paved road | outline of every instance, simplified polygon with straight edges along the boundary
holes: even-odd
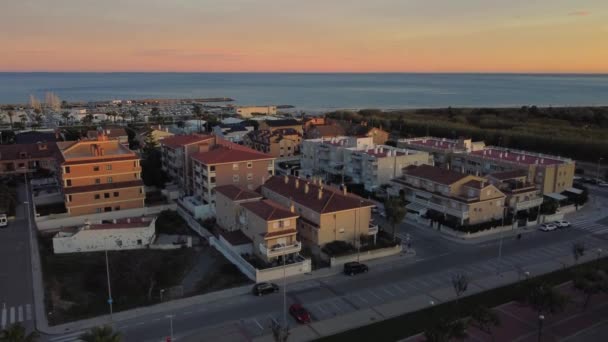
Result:
[[[608,249],[608,223],[600,219],[608,213],[590,208],[573,216],[574,227],[547,233],[537,231],[525,234],[521,241],[509,236],[503,240],[502,257],[498,259],[498,239],[476,244],[463,244],[440,238],[434,230],[403,224],[398,227],[398,234],[403,237],[409,234],[417,254],[416,258],[394,258],[389,262],[372,262],[369,273],[352,278],[340,275],[312,280],[304,280],[287,285],[287,305],[297,302],[302,303],[311,311],[313,320],[323,320],[358,310],[428,292],[449,286],[453,273],[465,273],[472,277],[490,275],[510,270],[525,270],[527,266],[570,256],[572,241],[582,241],[590,251],[599,248]],[[146,314],[134,319],[116,323],[115,327],[124,333],[126,341],[162,341],[169,335],[170,325],[168,315],[172,315],[174,335],[178,339],[195,333],[201,340],[246,341],[258,336],[270,334],[270,322],[283,320],[282,304],[283,300],[281,293],[260,298],[249,295],[242,295],[202,305],[193,305],[182,309],[178,312],[168,312],[160,314]],[[76,331],[48,338],[52,342],[65,342],[76,341],[80,332]],[[605,207],[606,198],[594,198],[594,205]],[[297,324],[290,316],[286,317],[292,327]]]
[[[19,204],[16,209],[16,220],[9,223],[8,227],[0,230],[0,328],[3,329],[12,323],[21,322],[29,331],[34,328],[33,318],[34,314],[32,288],[29,236],[26,209],[22,202],[27,201],[23,186],[21,186],[17,195]]]

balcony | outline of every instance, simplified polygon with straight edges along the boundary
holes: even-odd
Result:
[[[288,245],[278,244],[274,245],[269,248],[266,244],[262,243],[259,244],[259,248],[261,253],[265,256],[269,258],[277,257],[282,255],[296,253],[300,252],[302,247],[300,241],[296,241]]]
[[[451,208],[446,205],[443,205],[431,202],[430,200],[424,200],[412,195],[406,196],[406,200],[415,203],[419,204],[426,208],[435,210],[439,212],[444,213],[463,219],[463,220],[468,218],[468,211],[464,211]]]
[[[368,235],[376,235],[378,233],[379,229],[378,225],[370,223],[369,226]]]
[[[528,209],[540,206],[543,202],[543,198],[541,197],[539,198],[538,198],[526,201],[522,201],[518,202],[511,206],[514,210],[519,211]]]

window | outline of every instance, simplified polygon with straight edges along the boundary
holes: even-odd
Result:
[[[247,162],[247,168],[252,168],[252,162]]]
[[[110,193],[104,193],[104,198],[110,198]]]
[[[112,177],[107,177],[107,183],[112,183],[113,181]]]
[[[139,178],[137,173],[134,173],[134,178],[137,179]]]
[[[233,182],[239,182],[239,175],[233,175]]]
[[[71,179],[67,179],[69,180],[66,180],[66,186],[71,186],[72,184],[72,183]]]
[[[112,207],[105,207],[104,210],[104,212],[111,212],[112,211]]]
[[[114,192],[113,195],[114,197],[118,197],[119,196],[119,192]]]
[[[94,197],[95,201],[96,200],[100,199],[100,194],[95,194]]]
[[[120,210],[120,206],[116,206],[115,208],[114,206],[114,211],[119,211]]]
[[[137,167],[137,161],[134,161],[133,165],[135,166],[133,167]]]
[[[285,220],[284,222],[283,220],[283,225],[284,227],[288,227],[290,226],[290,222],[289,220]]]
[[[143,190],[141,187],[139,190],[140,195],[141,194],[143,194]]]
[[[210,172],[214,172],[215,170],[215,166],[210,166]]]
[[[102,209],[100,208],[96,208],[96,213],[101,213],[102,211]]]
[[[65,168],[65,173],[70,173],[70,167],[68,166],[66,167]]]
[[[137,240],[137,245],[142,245],[142,240],[140,239]]]
[[[253,179],[253,174],[252,173],[248,173],[247,176],[247,180],[249,180],[249,181]]]
[[[72,195],[68,195],[68,202],[71,202],[72,200]]]
[[[239,168],[239,167],[238,163],[234,163],[232,166],[233,171],[234,170],[238,170]]]
[[[95,180],[95,184],[100,184],[100,179],[98,178],[96,179]]]
[[[106,170],[112,170],[112,166],[113,165],[110,164],[106,165]]]
[[[279,222],[274,222],[273,224],[273,228],[279,228]]]
[[[210,183],[215,183],[216,182],[216,178],[215,177],[211,177],[210,179]]]
[[[99,171],[99,166],[94,166],[93,169],[93,171]]]

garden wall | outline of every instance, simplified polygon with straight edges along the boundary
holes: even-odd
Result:
[[[361,252],[359,256],[359,261],[364,261],[376,259],[398,254],[402,252],[402,245],[397,245],[397,246]],[[347,262],[357,261],[358,258],[356,253],[348,255],[337,257],[330,257],[330,267],[339,267],[343,266]]]

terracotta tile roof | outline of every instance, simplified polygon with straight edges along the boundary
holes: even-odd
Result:
[[[252,243],[252,240],[247,236],[240,230],[232,231],[223,231],[223,230],[218,233],[226,240],[232,245],[243,245]]]
[[[191,135],[177,135],[169,137],[164,138],[161,142],[161,144],[173,148],[182,147],[186,145],[206,141],[214,138],[214,136],[210,135],[189,134]]]
[[[85,186],[69,187],[64,187],[64,193],[67,194],[81,193],[86,192],[90,192],[119,189],[137,187],[141,187],[144,185],[142,180],[135,180],[135,181],[111,183],[90,185]]]
[[[33,144],[39,142],[55,142],[58,140],[57,135],[53,132],[28,131],[27,132],[17,133],[15,136],[15,140],[17,144]]]
[[[103,130],[103,134],[107,136],[109,138],[113,139],[121,137],[127,137],[128,135],[126,129],[123,127],[104,127]],[[92,139],[97,139],[98,134],[98,130],[90,130],[88,131],[87,132],[87,138]]]
[[[345,134],[345,129],[341,126],[333,124],[329,125],[321,125],[313,126],[308,132],[306,136],[319,138],[324,137],[334,137],[341,136]]]
[[[266,238],[270,238],[280,236],[286,235],[290,235],[295,233],[298,231],[295,229],[286,229],[288,230],[284,230],[272,232],[264,234],[260,234],[262,235]]]
[[[309,181],[291,176],[272,176],[261,188],[262,192],[271,191],[291,200],[318,213],[328,213],[346,210],[351,210],[360,207],[369,207],[374,206],[374,203],[368,201],[358,196],[348,193],[345,195],[338,189],[328,186],[323,186],[322,195],[319,200],[319,186]],[[309,192],[305,193],[305,186],[308,182]],[[296,179],[299,183],[298,189],[295,187]],[[285,181],[285,177],[287,177],[287,184]]]
[[[267,199],[258,201],[241,203],[240,205],[244,208],[266,221],[271,221],[285,219],[289,218],[298,217],[299,215],[291,212],[290,210],[281,206],[277,203]]]
[[[224,185],[215,187],[216,193],[220,193],[228,198],[233,201],[247,200],[249,199],[262,198],[261,194],[251,191],[243,189],[234,185]]]
[[[228,163],[270,159],[274,159],[274,157],[240,145],[233,144],[239,146],[234,148],[221,145],[217,145],[207,152],[200,152],[192,155],[192,158],[205,164],[210,165]]]
[[[413,166],[413,165],[404,169],[404,173],[411,176],[419,178],[424,179],[437,183],[441,184],[448,185],[452,184],[468,176],[469,175],[463,174],[458,172],[427,165]]]
[[[518,169],[516,170],[506,171],[500,172],[496,172],[489,175],[488,176],[495,178],[493,179],[502,180],[507,180],[516,178],[527,177],[528,175],[528,171],[524,169]]]
[[[487,187],[488,183],[484,183],[478,180],[471,180],[467,182],[462,185],[465,186],[477,189],[483,189],[486,185]]]
[[[14,144],[0,145],[0,160],[4,161],[13,160],[42,159],[47,158],[57,158],[60,154],[57,144],[53,142],[48,143],[20,144]]]

